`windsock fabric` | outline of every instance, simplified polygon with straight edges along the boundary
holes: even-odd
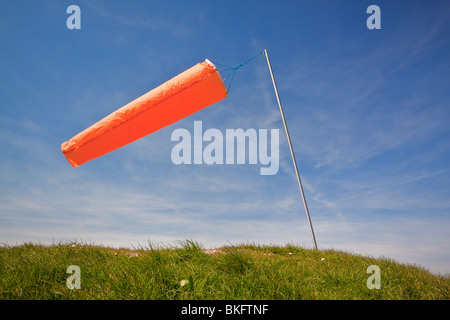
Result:
[[[184,118],[204,108],[221,100],[227,96],[227,90],[218,70],[209,60],[205,61],[194,66],[117,110],[78,134],[68,141],[62,143],[61,150],[73,167],[77,167],[86,162],[108,153]]]

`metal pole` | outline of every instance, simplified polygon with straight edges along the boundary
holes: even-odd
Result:
[[[279,107],[285,130],[294,166],[297,178],[298,183],[300,190],[304,206],[311,233],[314,246],[316,250],[318,249],[316,240],[308,208],[301,181],[293,149],[291,142],[289,133],[284,114],[279,96],[275,80],[270,62],[267,50],[265,48],[264,51],[267,61],[274,88]]]

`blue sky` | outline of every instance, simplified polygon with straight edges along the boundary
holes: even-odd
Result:
[[[192,239],[207,247],[252,242],[262,244],[295,244],[311,248],[312,243],[266,61],[262,54],[236,72],[228,98],[153,134],[77,168],[72,168],[60,150],[62,143],[110,113],[204,59],[233,66],[245,61],[266,48],[269,52],[304,187],[319,248],[389,257],[401,262],[420,265],[434,272],[450,272],[449,230],[450,226],[450,37],[450,7],[447,1],[175,1],[0,1],[0,242],[11,244],[30,242],[48,243],[77,240],[109,246],[146,246],[150,243],[172,245],[181,240]],[[174,165],[171,160],[171,133],[178,128],[193,130],[194,120],[201,120],[204,129],[280,129],[280,169],[276,175],[262,176],[257,165]],[[81,30],[68,30],[66,8],[73,3],[81,8]],[[366,8],[374,3],[381,8],[381,30],[368,30]]]

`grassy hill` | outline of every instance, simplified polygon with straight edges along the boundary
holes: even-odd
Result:
[[[313,300],[344,299],[449,300],[450,277],[435,275],[419,267],[401,264],[389,259],[360,256],[333,250],[315,251],[289,245],[283,247],[250,245],[229,246],[211,250],[203,250],[197,242],[187,241],[176,246],[139,248],[135,250],[119,249],[76,243],[61,244],[49,246],[30,244],[0,247],[0,299],[124,299],[193,300],[200,299],[209,300],[238,299]],[[368,289],[367,282],[372,273],[366,273],[370,265],[378,265],[380,272],[380,289]],[[69,289],[67,283],[75,286],[78,282],[72,278],[78,273],[72,270],[68,273],[68,266],[79,266],[79,288]]]

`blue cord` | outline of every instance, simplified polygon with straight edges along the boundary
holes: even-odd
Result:
[[[234,78],[234,76],[237,70],[251,61],[260,55],[264,53],[264,51],[261,51],[253,57],[242,63],[234,67],[215,62],[212,62],[216,65],[219,65],[225,67],[217,70],[227,70],[229,71],[225,76],[223,79],[224,82],[231,74],[231,80],[228,86],[227,91],[228,93],[230,90],[231,84]]]

